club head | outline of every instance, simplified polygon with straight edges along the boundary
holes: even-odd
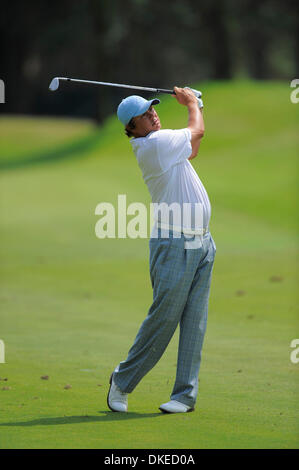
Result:
[[[59,85],[59,80],[56,76],[55,78],[53,78],[49,86],[49,89],[52,91],[56,91],[58,89]]]

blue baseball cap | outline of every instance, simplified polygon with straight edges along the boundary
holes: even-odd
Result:
[[[151,105],[160,104],[160,99],[147,100],[140,96],[136,95],[132,95],[122,100],[118,107],[117,112],[118,119],[122,122],[125,127],[132,118],[140,115],[144,113],[148,110]]]

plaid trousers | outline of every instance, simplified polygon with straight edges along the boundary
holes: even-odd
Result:
[[[158,238],[150,238],[150,273],[153,290],[153,302],[145,319],[140,328],[126,360],[119,364],[118,370],[114,372],[114,381],[121,390],[126,393],[131,393],[146,373],[150,371],[159,360],[164,352],[179,323],[180,329],[176,378],[171,398],[189,406],[195,406],[198,390],[198,377],[201,360],[201,354],[207,322],[209,295],[213,264],[216,251],[216,246],[209,231],[203,236],[193,235],[195,250],[190,243],[190,237],[183,234],[177,239],[170,230],[169,238],[165,238],[159,230]]]

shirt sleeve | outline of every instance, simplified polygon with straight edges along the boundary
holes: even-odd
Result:
[[[157,131],[156,136],[157,153],[158,155],[160,165],[162,170],[167,170],[171,167],[189,158],[192,152],[191,139],[191,131],[187,128],[176,130],[163,130]]]

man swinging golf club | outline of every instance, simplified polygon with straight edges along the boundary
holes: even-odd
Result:
[[[175,202],[182,208],[184,204],[199,205],[202,209],[202,227],[196,226],[196,219],[191,217],[188,226],[182,223],[179,228],[170,221],[166,228],[164,219],[157,217],[150,239],[150,273],[153,290],[153,302],[130,350],[126,359],[117,366],[111,376],[107,402],[110,409],[116,412],[126,412],[128,408],[128,394],[132,392],[140,381],[154,366],[160,360],[179,323],[180,331],[176,377],[170,401],[161,405],[160,410],[166,413],[193,412],[198,392],[198,377],[201,359],[201,354],[206,327],[210,286],[216,247],[209,230],[209,223],[211,210],[208,196],[204,187],[189,160],[196,157],[204,134],[204,122],[202,112],[203,103],[190,89],[174,87],[175,97],[178,103],[188,108],[188,123],[186,128],[176,130],[162,129],[158,115],[154,107],[160,102],[158,99],[146,100],[140,96],[129,96],[118,105],[117,116],[125,127],[126,134],[132,138],[131,143],[145,182],[148,187],[153,203],[170,205]]]

